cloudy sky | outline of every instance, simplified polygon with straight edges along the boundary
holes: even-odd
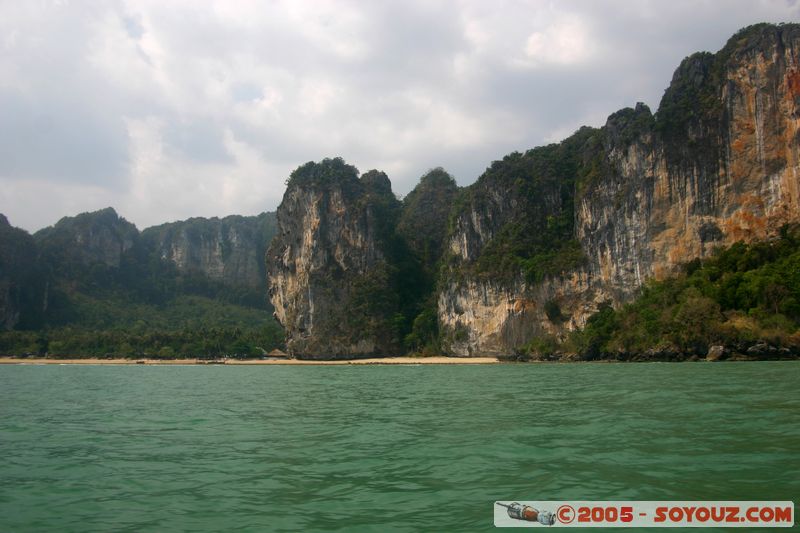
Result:
[[[102,1],[0,0],[0,210],[15,225],[34,231],[57,221],[60,217],[111,206],[140,228],[185,217],[254,214],[278,207],[287,175],[303,162],[340,155],[363,171],[375,168],[388,172],[396,193],[406,194],[427,169],[442,165],[462,184],[472,183],[492,161],[510,152],[562,139],[583,124],[601,126],[612,111],[643,101],[655,110],[677,64],[695,50],[717,51],[738,28],[760,21],[800,21],[800,5],[788,0],[623,0],[594,1],[480,0],[314,1],[158,0]]]

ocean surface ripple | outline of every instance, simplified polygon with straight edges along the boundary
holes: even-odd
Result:
[[[735,364],[583,364],[368,366],[1,366],[0,379],[0,531],[133,531],[491,531],[494,500],[574,499],[595,500],[797,500],[800,488],[800,362],[760,362]]]

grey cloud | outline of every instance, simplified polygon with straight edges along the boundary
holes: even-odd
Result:
[[[102,110],[92,109],[90,102],[77,102],[73,105],[67,102],[33,99],[14,92],[0,90],[0,176],[13,179],[33,179],[96,184],[114,188],[121,186],[120,179],[125,174],[127,165],[127,134],[119,118],[105,115]]]
[[[252,83],[240,83],[233,86],[231,90],[231,95],[236,102],[247,102],[263,98],[263,90],[259,87]]]
[[[443,165],[464,184],[472,183],[493,160],[567,135],[583,124],[598,126],[615,110],[644,100],[654,111],[680,59],[698,50],[718,50],[738,28],[760,21],[795,21],[800,13],[797,2],[765,1],[524,1],[378,2],[342,1],[332,4],[298,1],[240,4],[220,0],[203,3],[148,2],[55,4],[24,2],[0,4],[0,183],[5,190],[0,210],[38,230],[33,212],[59,209],[55,196],[43,204],[30,183],[54,184],[63,198],[60,216],[95,207],[86,196],[86,187],[94,187],[91,202],[108,201],[141,227],[189,214],[223,215],[238,211],[276,208],[286,175],[302,162],[340,155],[363,170],[377,167],[388,171],[396,192],[407,193],[427,169]],[[538,33],[534,57],[525,54],[532,33]],[[563,23],[564,42],[549,42]],[[49,211],[38,224],[59,218]],[[163,199],[180,196],[180,205]]]
[[[233,161],[224,146],[223,131],[219,123],[208,119],[198,118],[184,118],[177,116],[168,117],[165,121],[164,141],[167,147],[184,157],[199,163],[229,163]]]

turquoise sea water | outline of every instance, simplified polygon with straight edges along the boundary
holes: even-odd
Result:
[[[579,364],[380,366],[0,366],[0,531],[492,531],[494,500],[584,499],[589,500],[800,500],[800,361],[714,364]]]

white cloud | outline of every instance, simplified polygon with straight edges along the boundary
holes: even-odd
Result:
[[[132,148],[131,185],[122,205],[122,213],[141,221],[146,225],[153,225],[163,221],[161,213],[170,212],[179,218],[188,218],[192,216],[213,216],[222,213],[255,214],[264,210],[263,203],[265,199],[277,205],[283,190],[275,190],[274,181],[267,178],[284,169],[275,169],[262,157],[261,153],[246,143],[238,141],[230,130],[223,131],[223,146],[230,157],[227,162],[201,164],[172,149],[166,142],[164,133],[168,125],[159,117],[148,117],[144,119],[128,119],[128,128]]]
[[[588,25],[577,16],[568,16],[553,23],[542,30],[535,31],[528,36],[524,49],[524,53],[528,64],[535,66],[551,64],[567,66],[578,65],[591,59],[592,55],[596,50],[597,43],[592,43]]]

